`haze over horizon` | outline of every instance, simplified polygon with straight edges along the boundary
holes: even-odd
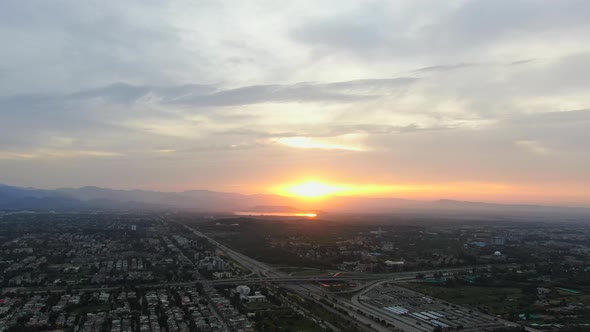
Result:
[[[283,194],[311,198],[335,196],[392,197],[423,200],[448,199],[489,202],[574,206],[590,206],[590,75],[590,47],[586,40],[590,32],[590,2],[579,0],[547,1],[510,0],[488,1],[303,1],[280,3],[275,1],[125,2],[116,3],[59,1],[27,2],[11,0],[0,2],[0,58],[0,183],[22,187],[55,188],[94,185],[107,188],[170,191],[205,189],[222,192]]]
[[[503,215],[513,212],[526,212],[531,208],[530,212],[557,213],[581,212],[585,214],[590,213],[590,205],[568,205],[521,203],[507,203],[496,201],[457,200],[443,197],[428,199],[414,199],[398,196],[384,195],[380,196],[349,193],[319,193],[314,192],[310,195],[296,192],[291,193],[287,192],[243,194],[238,192],[223,192],[200,188],[177,191],[164,191],[140,189],[122,189],[94,186],[49,188],[19,187],[0,183],[0,201],[5,200],[22,209],[51,209],[51,198],[56,197],[72,198],[77,201],[90,203],[84,208],[96,208],[119,209],[125,207],[116,205],[122,203],[157,204],[151,207],[147,204],[146,208],[166,208],[175,207],[199,210],[203,212],[226,212],[247,213],[243,211],[286,214],[296,211],[306,211],[340,213],[357,213],[366,214],[379,213],[394,214],[408,210],[430,213],[436,209],[452,210],[459,214],[471,211],[483,211],[491,209]],[[54,207],[60,210],[65,207],[59,204]],[[92,205],[97,201],[104,205]],[[212,205],[216,207],[211,210],[206,209]],[[65,206],[71,209],[75,204]],[[43,198],[50,198],[45,202]],[[138,207],[134,205],[130,209]],[[231,201],[229,205],[227,199]],[[219,206],[223,207],[220,211]]]

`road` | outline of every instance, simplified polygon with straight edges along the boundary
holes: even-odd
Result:
[[[326,296],[319,295],[325,293],[322,289],[316,285],[310,284],[303,284],[299,285],[292,285],[285,287],[295,291],[300,295],[308,300],[310,300],[320,304],[327,310],[336,315],[339,315],[344,321],[355,322],[357,323],[356,329],[360,331],[368,331],[387,332],[392,330],[380,324],[378,324],[372,319],[361,314],[357,311],[351,310],[351,307],[332,301],[331,303],[336,309],[331,308],[320,301]],[[348,315],[344,315],[335,309],[345,310]]]
[[[417,332],[430,331],[432,327],[422,326],[416,326],[416,322],[409,319],[395,319],[388,314],[376,308],[367,305],[358,300],[358,293],[349,301],[345,299],[338,299],[332,294],[327,293],[324,289],[316,285],[309,284],[309,282],[331,280],[371,280],[369,282],[354,288],[352,292],[363,291],[359,294],[365,294],[369,290],[383,283],[406,279],[413,278],[419,273],[425,275],[433,274],[439,272],[464,272],[483,267],[481,266],[471,266],[452,268],[382,274],[373,274],[342,276],[337,277],[331,276],[320,276],[294,277],[276,270],[270,266],[233,250],[204,234],[184,224],[187,229],[196,235],[204,238],[222,250],[230,257],[252,271],[249,278],[222,280],[212,281],[211,284],[264,282],[283,283],[291,283],[286,287],[302,297],[320,304],[325,308],[330,308],[319,301],[324,297],[329,298],[334,308],[346,311],[348,315],[362,326],[362,330],[370,330],[382,332],[389,331],[394,327],[410,332]],[[331,313],[343,315],[336,310],[330,309]],[[502,267],[513,267],[510,263]],[[489,268],[488,265],[482,268]]]
[[[288,282],[303,281],[308,282],[320,279],[323,280],[330,279],[343,280],[343,277],[333,277],[329,276],[323,277],[293,277],[285,273],[276,270],[264,263],[255,260],[249,257],[235,251],[222,244],[203,233],[184,225],[187,229],[196,235],[204,238],[225,252],[229,256],[247,268],[251,270],[254,274],[260,276],[252,278],[240,280],[241,281],[251,283],[252,281],[271,282]],[[382,332],[391,331],[386,327],[381,325],[373,320],[363,316],[357,312],[350,308],[335,306],[347,311],[349,316],[358,321],[363,331],[375,331]],[[315,285],[290,285],[287,288],[304,298],[306,298],[322,305],[318,297],[311,296],[311,294],[323,293],[325,291]],[[233,283],[235,283],[235,280],[226,280]],[[259,278],[264,275],[267,278]],[[225,282],[223,280],[213,282]]]
[[[306,281],[310,282],[321,281],[339,281],[362,280],[378,280],[391,279],[400,280],[415,279],[416,274],[420,273],[427,274],[439,272],[463,272],[472,270],[472,267],[464,267],[449,269],[430,270],[403,272],[384,274],[363,274],[336,276],[325,275],[315,276],[304,276],[294,277],[282,272],[277,271],[267,267],[264,272],[265,276],[251,277],[245,277],[217,280],[213,281],[214,284],[224,284],[246,282],[254,283],[261,282],[302,282]],[[344,292],[355,292],[367,286],[365,285],[359,285],[357,287]]]
[[[439,272],[456,272],[473,270],[473,266],[453,268],[383,274],[353,274],[336,277],[332,276],[307,276],[295,277],[283,272],[278,271],[272,267],[233,250],[208,236],[186,225],[182,225],[189,231],[200,237],[204,238],[224,252],[230,257],[252,272],[245,277],[211,281],[202,279],[189,282],[184,282],[149,284],[143,284],[142,287],[153,288],[172,286],[193,286],[196,282],[209,285],[251,283],[288,283],[287,288],[304,298],[315,302],[327,307],[319,301],[323,298],[329,298],[334,308],[344,310],[348,313],[341,317],[349,320],[348,316],[358,322],[363,331],[376,331],[381,332],[390,331],[391,328],[384,325],[398,326],[406,331],[417,332],[425,330],[419,327],[408,325],[398,320],[393,320],[388,314],[375,309],[364,304],[358,300],[359,294],[354,295],[351,301],[341,298],[336,298],[333,293],[326,292],[323,288],[311,283],[315,281],[338,280],[367,280],[368,282],[358,286],[349,291],[363,293],[385,282],[415,278],[417,273],[428,274]],[[89,291],[116,290],[121,287],[88,287],[84,288],[76,288],[76,290]],[[42,290],[37,289],[29,292],[64,292],[66,288],[46,288]],[[336,314],[337,310],[328,310]],[[21,289],[26,291],[26,287]]]
[[[292,277],[285,273],[280,272],[265,264],[235,251],[222,244],[203,233],[184,225],[187,229],[196,235],[204,238],[222,250],[229,256],[253,272],[258,278],[239,279],[214,281],[213,283],[232,283],[241,282],[245,283],[260,282],[309,282],[321,280],[337,280],[368,279],[370,280],[388,278],[384,281],[390,281],[394,278],[406,278],[410,276],[415,276],[418,272],[405,272],[382,275],[360,275],[341,277],[326,276],[298,277]],[[332,300],[332,306],[346,311],[348,315],[358,322],[363,330],[383,332],[392,330],[379,322],[383,321],[393,326],[400,324],[383,313],[365,307],[342,299],[341,303]],[[305,298],[313,300],[320,304],[321,296],[317,295],[326,293],[322,288],[316,285],[289,285],[287,288]],[[413,326],[404,326],[404,330],[411,332],[421,332],[426,330]],[[454,271],[465,270],[471,270],[473,267],[455,268]],[[440,272],[440,270],[420,271],[425,274],[430,273]],[[265,279],[260,277],[265,275]]]
[[[219,283],[236,282],[255,282],[259,281],[263,282],[270,281],[278,282],[283,281],[288,282],[307,281],[344,280],[361,280],[365,279],[370,280],[381,279],[400,279],[414,277],[419,273],[427,275],[442,272],[461,272],[470,271],[474,269],[488,268],[491,266],[469,266],[450,268],[422,270],[418,271],[402,272],[375,274],[364,274],[356,273],[337,277],[325,275],[326,276],[308,276],[294,277],[286,273],[278,271],[272,267],[233,250],[205,234],[186,225],[182,225],[188,230],[200,237],[204,238],[225,252],[228,256],[237,261],[252,272],[249,276],[258,275],[259,279],[255,277],[227,279],[228,280],[220,280]],[[504,264],[494,266],[498,267],[518,267],[514,264]],[[351,290],[351,292],[357,291],[365,287],[360,286],[360,288]]]
[[[390,280],[386,280],[373,283],[362,292],[354,295],[351,300],[351,302],[354,306],[362,308],[373,315],[381,318],[385,314],[365,304],[359,300],[359,296],[361,296],[370,290],[384,283],[390,282]],[[391,324],[405,331],[415,332],[426,331],[431,331],[433,327],[422,327],[416,326],[415,322],[408,320],[403,317],[401,319],[393,320],[387,314],[387,321],[391,320]]]
[[[255,260],[247,256],[235,251],[220,243],[214,239],[197,230],[186,225],[183,225],[186,229],[198,236],[203,237],[223,251],[230,257],[235,260],[248,269],[255,275],[257,275],[261,277],[265,276],[276,277],[288,277],[288,274],[277,271],[272,268],[264,263]]]

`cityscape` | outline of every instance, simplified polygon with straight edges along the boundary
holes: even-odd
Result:
[[[106,213],[6,211],[0,214],[0,257],[2,296],[0,300],[0,325],[4,331],[42,331],[58,329],[68,331],[266,331],[289,325],[295,331],[530,331],[585,328],[590,317],[590,225],[585,222],[531,222],[497,221],[489,223],[478,220],[457,222],[405,220],[393,217],[380,222],[334,221],[305,217],[253,217],[183,213]]]

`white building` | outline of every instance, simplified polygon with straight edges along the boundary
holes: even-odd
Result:
[[[249,295],[251,291],[250,287],[245,285],[241,285],[236,287],[236,292],[237,292],[242,296],[249,296]]]
[[[384,242],[382,246],[381,250],[385,252],[390,252],[394,250],[394,243],[390,242]]]
[[[504,245],[506,240],[505,238],[506,237],[496,236],[492,238],[492,244],[497,245]]]
[[[258,290],[257,292],[256,290],[255,295],[247,297],[247,301],[250,303],[259,302],[266,302],[267,300],[265,295],[262,295]]]
[[[395,261],[387,260],[384,262],[386,266],[402,266],[406,263],[405,262],[400,260],[401,261]]]

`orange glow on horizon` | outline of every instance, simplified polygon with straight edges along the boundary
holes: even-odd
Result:
[[[294,212],[296,213],[278,212],[236,212],[233,214],[240,216],[269,216],[290,217],[302,217],[313,218],[317,217],[317,213]]]
[[[284,193],[290,196],[295,196],[307,198],[319,198],[331,195],[338,193],[342,189],[334,185],[329,185],[324,183],[312,181],[304,182],[304,183],[288,186],[284,189]]]
[[[470,182],[456,183],[416,184],[337,184],[311,180],[295,183],[272,187],[271,190],[273,193],[291,197],[297,197],[303,199],[316,200],[328,198],[334,196],[380,197],[393,196],[407,198],[445,198],[449,196],[454,196],[458,194],[476,195],[491,195],[506,194],[515,189],[511,186],[503,184],[491,183],[474,183]]]
[[[329,184],[324,182],[314,181],[306,181],[301,183],[291,184],[275,187],[273,191],[279,194],[292,197],[297,197],[307,199],[319,199],[334,196],[355,196],[366,195],[370,196],[378,194],[382,194],[391,191],[391,186],[375,185],[362,185],[340,184]]]

